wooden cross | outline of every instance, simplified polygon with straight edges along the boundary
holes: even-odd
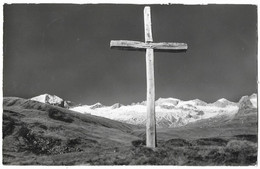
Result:
[[[144,9],[144,20],[145,38],[145,42],[136,41],[122,40],[111,40],[110,47],[112,48],[132,50],[146,50],[146,63],[147,85],[147,111],[146,134],[146,146],[148,147],[155,148],[156,146],[156,138],[155,105],[155,95],[154,72],[154,50],[157,51],[186,51],[188,47],[187,44],[183,43],[179,43],[165,42],[155,43],[153,42],[152,33],[152,26],[151,19],[150,8],[151,7],[147,6]]]

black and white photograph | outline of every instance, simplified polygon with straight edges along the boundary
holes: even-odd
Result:
[[[125,165],[136,166],[257,166],[258,162],[258,22],[258,4],[195,4],[173,3],[162,4],[156,3],[137,4],[113,3],[63,3],[2,3],[3,29],[2,109],[2,166],[121,166]]]

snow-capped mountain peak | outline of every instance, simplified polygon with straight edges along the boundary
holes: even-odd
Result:
[[[44,103],[55,104],[53,105],[57,104],[61,104],[63,101],[64,100],[59,97],[55,95],[46,94],[42,94],[42,95],[37,96],[30,99],[32,100]]]
[[[105,106],[103,105],[102,104],[98,102],[99,103],[96,103],[90,106],[91,109],[101,108]]]
[[[254,108],[255,107],[256,109],[257,105],[257,96],[254,92],[254,94],[252,94],[249,98]]]
[[[228,100],[224,98],[222,98],[217,101],[221,102],[227,102]]]
[[[218,107],[221,107],[234,106],[237,104],[235,103],[230,101],[224,98],[222,98],[216,101],[217,102],[211,103],[211,104]]]
[[[116,103],[110,107],[113,109],[116,109],[121,107],[125,105],[118,103]]]
[[[238,103],[232,102],[224,98],[222,98],[213,103],[207,103],[201,100],[197,99],[190,100],[184,101],[179,99],[173,98],[160,98],[155,102],[156,120],[156,125],[159,127],[174,127],[183,126],[188,124],[194,122],[207,119],[216,118],[231,118],[235,115],[242,112],[248,108],[252,107],[255,108],[257,107],[257,94],[253,94],[250,96],[246,96],[242,97]],[[147,110],[145,101],[125,106],[119,103],[114,104],[111,106],[105,106],[98,102],[92,105],[69,106],[68,109],[75,111],[85,114],[90,114],[107,118],[127,123],[136,125],[145,126],[146,122]],[[44,94],[30,99],[45,103],[57,105],[65,105],[66,101],[55,95]]]
[[[69,108],[75,106],[75,103],[74,103],[70,101],[65,101],[61,98],[55,95],[46,94],[42,94],[42,95],[37,96],[30,99],[30,100],[39,101],[37,102],[45,103],[53,105],[62,107],[67,108]]]
[[[250,106],[254,108],[257,108],[257,95],[255,94],[250,95],[252,96],[243,96],[239,101],[240,107],[248,106],[247,107],[249,106],[250,108]]]
[[[154,103],[159,106],[160,105],[167,105],[174,106],[179,105],[177,104],[181,101],[179,99],[171,98],[160,98]]]
[[[179,99],[171,98],[159,98],[155,103],[156,119],[156,123],[158,127],[174,127],[186,125],[192,122],[195,122],[199,120],[222,117],[230,118],[238,112],[240,104],[232,102],[224,98],[220,99],[213,103],[207,103],[201,100],[197,99],[190,100],[184,101]],[[132,124],[138,125],[145,126],[146,120],[146,105],[144,101],[139,103],[133,104],[125,106],[118,103],[111,106],[103,106],[102,104],[98,103],[91,106],[81,106],[72,108],[72,110],[77,111],[82,113],[86,113],[98,116],[100,116]],[[257,97],[253,94],[252,98],[253,100]],[[96,107],[93,109],[92,107]]]

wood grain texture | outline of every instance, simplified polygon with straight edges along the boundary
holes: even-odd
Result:
[[[168,50],[166,51],[175,50],[187,50],[188,47],[186,43],[168,42],[163,42],[155,43],[153,42],[147,43],[139,41],[121,40],[111,40],[110,45],[111,48],[122,49],[134,50],[139,49],[146,49],[163,50]]]
[[[146,67],[147,89],[147,110],[146,133],[146,146],[151,148],[155,148],[156,146],[156,129],[155,106],[155,92],[154,69],[154,51],[178,52],[185,51],[189,48],[188,47],[186,43],[166,42],[153,43],[152,32],[152,25],[150,8],[151,7],[147,6],[144,9],[144,26],[145,38],[145,42],[126,40],[111,40],[110,45],[111,49],[112,48],[127,50],[146,50]]]
[[[153,49],[147,49],[146,52],[146,69],[147,87],[147,112],[146,131],[146,146],[148,147],[155,148],[156,146],[156,132],[155,113],[155,90],[154,71],[154,53]]]
[[[145,43],[135,43],[136,46],[140,46],[140,48],[146,48],[146,62],[147,92],[147,111],[146,132],[146,146],[148,147],[155,148],[156,146],[156,130],[155,115],[155,96],[154,67],[154,51],[151,44],[149,43],[153,42],[152,33],[152,28],[151,15],[150,8],[151,7],[147,6],[144,9],[144,18],[145,38]]]
[[[152,34],[152,27],[151,16],[150,7],[148,6],[147,5],[144,9],[144,21],[145,37],[145,42],[151,42],[153,41]]]

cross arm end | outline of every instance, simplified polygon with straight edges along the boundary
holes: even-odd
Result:
[[[132,50],[141,50],[145,49],[144,47],[144,43],[139,41],[123,40],[111,40],[110,43],[110,48],[113,49]]]

